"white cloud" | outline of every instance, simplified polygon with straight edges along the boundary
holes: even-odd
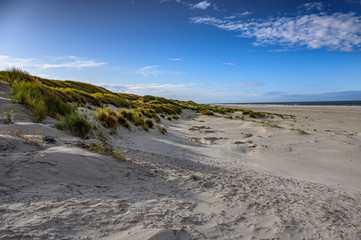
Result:
[[[41,70],[52,68],[75,68],[79,69],[89,67],[97,67],[107,64],[104,62],[98,62],[91,60],[86,59],[88,58],[81,58],[74,56],[56,57],[46,61],[49,63],[44,63],[44,60],[42,61],[36,58],[15,58],[8,56],[0,55],[0,66],[9,67],[13,66],[23,68],[29,67]],[[58,60],[64,60],[67,59],[70,61],[60,62]]]
[[[141,68],[136,71],[137,74],[141,74],[142,75],[146,78],[150,77],[156,77],[162,74],[180,74],[184,73],[180,71],[176,71],[162,70],[160,66],[156,65],[151,65],[153,66],[146,66]]]
[[[8,56],[4,55],[0,55],[0,66],[7,68],[11,67],[13,66],[22,68],[36,65],[37,59],[33,58],[15,58]]]
[[[231,62],[226,62],[222,64],[226,65],[233,66],[236,64]]]
[[[211,2],[207,0],[199,2],[195,4],[191,2],[182,0],[160,0],[160,3],[171,2],[175,2],[183,5],[191,9],[196,9],[205,10],[211,7],[216,11],[220,11],[216,4],[212,4]]]
[[[223,20],[212,17],[195,17],[190,19],[194,23],[211,25],[222,29],[239,33],[238,37],[253,38],[257,39],[253,45],[271,45],[278,44],[289,47],[304,46],[310,49],[317,49],[324,48],[329,50],[346,51],[350,51],[361,48],[361,17],[354,14],[356,13],[335,13],[328,15],[325,13],[319,13],[317,14],[309,14],[292,17],[286,17],[270,18],[266,20],[235,21],[231,20]]]
[[[51,64],[42,64],[41,68],[43,69],[56,68],[77,68],[77,69],[93,67],[97,67],[107,64],[104,62],[98,62],[91,60],[83,60],[71,58],[74,61],[63,62],[65,63]]]
[[[252,14],[252,12],[247,11],[240,13],[236,13],[230,16],[226,17],[223,18],[225,19],[234,19],[238,17],[242,17],[247,16]]]
[[[138,73],[142,75],[147,78],[147,77],[151,76],[155,77],[163,73],[159,68],[159,66],[155,65],[151,66],[146,66],[141,68],[137,70],[137,74]]]
[[[316,10],[321,11],[324,9],[324,6],[322,2],[307,2],[309,3],[305,3],[298,6],[298,8],[304,9],[308,11]]]
[[[175,58],[168,58],[169,61],[181,61],[183,59]]]
[[[95,84],[100,86],[112,91],[117,92],[121,92],[134,94],[141,95],[150,95],[159,96],[176,99],[190,100],[196,94],[198,90],[194,88],[195,84],[193,83],[170,84],[164,83],[152,83],[130,84],[120,84],[100,83]]]
[[[192,8],[204,10],[211,6],[211,3],[207,1],[203,1],[198,3],[193,5]]]

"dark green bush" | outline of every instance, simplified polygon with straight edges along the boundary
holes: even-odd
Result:
[[[70,131],[73,135],[81,138],[84,139],[88,138],[92,133],[93,128],[90,122],[83,116],[77,114],[77,113],[73,113],[69,115],[61,118],[60,121],[55,124],[55,127],[61,130],[66,130]]]
[[[150,119],[146,119],[145,121],[145,125],[149,128],[153,128],[153,124],[154,125],[152,120]]]
[[[200,114],[203,115],[210,115],[208,116],[213,115],[213,112],[209,110],[204,110],[200,111]]]

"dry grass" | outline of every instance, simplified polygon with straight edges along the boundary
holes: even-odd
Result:
[[[0,132],[1,135],[11,136],[17,138],[24,140],[26,143],[40,147],[41,146],[43,146],[44,141],[43,141],[45,134],[42,132],[33,132],[26,134],[21,130],[16,128],[10,128],[8,129],[1,129]]]
[[[88,145],[86,145],[85,149],[92,152],[97,153],[102,155],[111,156],[117,160],[120,161],[124,161],[126,160],[123,149],[120,147],[116,148],[118,149],[112,149],[114,148],[110,145],[104,142],[98,141],[100,142],[94,143],[92,143]]]

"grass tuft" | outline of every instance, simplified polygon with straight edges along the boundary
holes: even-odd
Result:
[[[153,128],[154,124],[152,120],[150,119],[146,119],[145,121],[145,125],[149,128]]]
[[[107,108],[98,110],[96,111],[98,119],[103,126],[112,130],[114,132],[118,125],[118,120],[117,113],[109,108],[108,106]]]
[[[210,116],[215,114],[210,110],[203,110],[199,112],[201,113],[199,114],[203,115],[207,115]]]
[[[37,132],[25,134],[24,133],[22,130],[14,128],[10,128],[12,129],[1,129],[0,132],[1,135],[5,135],[15,137],[24,140],[27,144],[34,145],[38,147],[40,147],[43,145],[44,141],[43,142],[44,137],[44,134],[40,132]]]
[[[13,120],[14,114],[12,110],[8,110],[10,111],[5,111],[1,116],[2,119],[5,124],[9,124],[13,122]]]
[[[123,149],[120,147],[114,150],[112,146],[106,143],[100,141],[97,143],[92,143],[86,146],[85,148],[90,151],[96,153],[107,156],[111,156],[117,160],[121,161],[125,161],[125,155]]]
[[[171,116],[170,117],[170,118],[175,120],[179,120],[179,117],[177,115],[173,115]]]
[[[166,134],[167,132],[166,128],[162,127],[158,125],[157,126],[158,130],[163,134]]]
[[[61,118],[60,121],[55,124],[55,127],[61,130],[67,130],[71,132],[74,136],[79,137],[83,139],[85,139],[89,138],[92,134],[92,130],[93,128],[90,122],[83,116],[76,114],[78,113],[74,113],[72,114]]]

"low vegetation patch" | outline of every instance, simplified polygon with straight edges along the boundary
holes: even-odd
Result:
[[[88,145],[85,145],[85,149],[86,149],[92,152],[107,156],[111,156],[117,160],[121,161],[125,161],[125,155],[123,149],[120,147],[116,149],[112,149],[114,148],[110,145],[100,141],[97,143],[92,143]]]
[[[200,111],[201,116],[202,115],[206,115],[211,116],[209,115],[214,115],[214,113],[210,110],[204,110]]]
[[[26,143],[37,146],[39,147],[43,145],[44,141],[44,134],[41,132],[34,132],[26,134],[21,130],[20,129],[12,128],[10,129],[1,129],[0,132],[1,135],[5,135],[15,137],[24,140]]]
[[[304,130],[299,128],[293,128],[290,130],[295,131],[296,131],[301,134],[306,134],[308,133]]]
[[[167,132],[166,128],[162,127],[158,125],[157,126],[158,130],[163,134],[166,134]]]
[[[213,105],[203,104],[198,104],[192,101],[181,101],[162,98],[148,95],[144,96],[138,96],[133,94],[115,93],[101,87],[86,83],[71,81],[63,81],[46,79],[30,75],[29,73],[20,69],[14,67],[6,71],[0,71],[0,80],[9,83],[12,88],[12,97],[13,101],[26,105],[33,110],[33,122],[41,122],[46,116],[50,116],[61,121],[57,125],[60,129],[69,130],[75,135],[84,138],[88,137],[92,128],[88,126],[89,122],[85,119],[88,124],[84,124],[84,128],[77,126],[77,122],[85,122],[75,113],[78,111],[91,110],[95,112],[96,118],[103,127],[109,129],[111,133],[115,133],[117,128],[121,126],[131,130],[131,125],[146,130],[153,128],[155,121],[158,125],[161,121],[160,117],[170,120],[177,120],[184,109],[190,109],[202,115],[209,115],[233,113],[237,111],[242,112],[242,117],[238,116],[234,117],[244,120],[247,116],[252,119],[269,117],[290,118],[295,119],[296,116],[273,113],[255,112],[251,110],[241,109],[235,109]],[[124,109],[117,112],[112,110],[112,106]],[[226,118],[231,118],[231,116],[226,116]]]
[[[90,122],[83,116],[76,114],[78,113],[74,113],[72,114],[61,118],[60,121],[55,124],[55,127],[61,130],[67,130],[73,134],[74,136],[79,137],[83,139],[85,139],[89,138],[92,134],[92,130],[93,128]]]
[[[102,125],[103,126],[112,130],[114,132],[118,125],[118,120],[117,113],[109,108],[108,106],[107,108],[98,110],[96,111],[98,120],[99,120]]]
[[[9,124],[13,122],[13,120],[14,114],[12,110],[7,111],[3,112],[0,116],[2,120],[5,124]]]
[[[175,120],[179,120],[179,117],[177,115],[173,115],[171,116],[170,117],[170,118]]]

